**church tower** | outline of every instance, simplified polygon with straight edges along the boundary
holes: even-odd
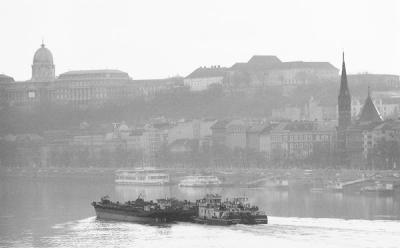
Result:
[[[42,82],[47,81],[54,81],[55,79],[55,67],[53,63],[53,58],[52,54],[49,49],[48,50],[42,42],[41,46],[35,53],[32,66],[32,76],[31,81],[38,81]]]
[[[371,95],[370,88],[368,85],[368,94],[364,104],[361,110],[359,117],[357,121],[360,123],[368,123],[379,122],[383,121],[383,119],[380,114],[372,100]]]
[[[338,155],[344,160],[346,156],[346,144],[347,134],[346,130],[351,124],[351,97],[348,85],[347,78],[345,62],[344,57],[344,52],[343,57],[341,77],[340,87],[338,99],[338,117],[337,140],[337,149],[339,153]]]

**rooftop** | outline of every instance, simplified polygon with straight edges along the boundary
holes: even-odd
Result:
[[[0,74],[0,83],[9,83],[14,82],[14,79],[13,78],[9,76],[4,74]]]
[[[297,61],[293,61],[291,62],[284,62],[278,66],[278,68],[283,69],[304,68],[321,69],[338,70],[338,69],[328,62],[311,62]]]
[[[328,62],[314,62],[296,61],[282,62],[277,56],[269,55],[255,55],[246,63],[241,62],[233,64],[230,68],[232,70],[237,70],[241,71],[246,70],[265,70],[272,69],[270,70],[289,69],[296,69],[300,68],[303,69],[307,68],[316,69],[339,70]]]
[[[130,79],[128,73],[119,70],[115,70],[106,69],[102,70],[81,70],[69,71],[59,75],[58,80],[62,80],[81,79],[96,79],[100,78],[109,79]]]
[[[231,121],[232,120],[227,120],[227,119],[225,120],[219,120],[210,127],[212,129],[221,129],[226,127],[228,123],[229,124]]]
[[[187,78],[198,78],[217,77],[224,77],[227,71],[227,68],[218,66],[213,66],[211,67],[200,67],[198,68],[186,77]]]
[[[276,56],[272,55],[254,55],[248,62],[248,64],[253,65],[257,65],[269,67],[269,66],[278,64],[282,63],[280,59]]]
[[[375,106],[370,96],[370,94],[369,93],[367,97],[360,113],[358,121],[363,122],[377,122],[382,121],[382,118]]]

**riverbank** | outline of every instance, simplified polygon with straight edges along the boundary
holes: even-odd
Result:
[[[249,186],[259,181],[277,178],[287,180],[291,182],[301,182],[304,184],[311,184],[316,182],[323,183],[336,180],[345,181],[354,180],[359,178],[372,177],[385,179],[390,178],[400,183],[400,171],[388,170],[363,170],[341,169],[321,169],[307,170],[298,168],[284,169],[217,169],[213,168],[199,169],[189,168],[183,169],[167,168],[165,169],[170,175],[171,181],[176,182],[188,175],[195,175],[197,174],[218,176],[224,183],[235,185]],[[0,177],[12,178],[14,177],[40,179],[63,178],[71,178],[92,179],[104,180],[109,182],[113,182],[115,173],[119,168],[67,168],[60,167],[30,168],[26,167],[20,168],[8,168],[0,167]]]

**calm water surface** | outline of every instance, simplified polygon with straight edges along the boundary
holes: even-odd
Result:
[[[242,247],[250,245],[254,247],[324,247],[400,247],[400,195],[385,197],[369,195],[330,193],[310,193],[306,191],[282,191],[263,189],[242,189],[234,188],[198,189],[171,187],[148,187],[116,186],[112,184],[98,181],[69,180],[63,179],[46,181],[15,179],[0,179],[0,247]],[[246,195],[252,203],[257,205],[270,216],[268,225],[250,226],[241,225],[226,227],[205,226],[187,223],[180,223],[157,226],[142,225],[131,223],[110,222],[96,220],[90,202],[108,194],[113,200],[123,201],[135,199],[141,193],[147,200],[172,196],[182,199],[196,200],[207,193],[217,193],[229,197]]]

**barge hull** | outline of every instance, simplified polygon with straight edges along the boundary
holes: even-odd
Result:
[[[194,222],[199,224],[214,225],[224,226],[227,225],[233,225],[238,224],[240,223],[240,219],[210,219],[194,218]]]
[[[129,214],[123,211],[119,211],[107,210],[99,208],[95,208],[96,215],[98,219],[106,220],[119,221],[129,222],[146,223],[150,224],[157,223],[165,223],[167,222],[167,218],[162,216],[158,217],[154,216],[141,216],[137,215]]]

